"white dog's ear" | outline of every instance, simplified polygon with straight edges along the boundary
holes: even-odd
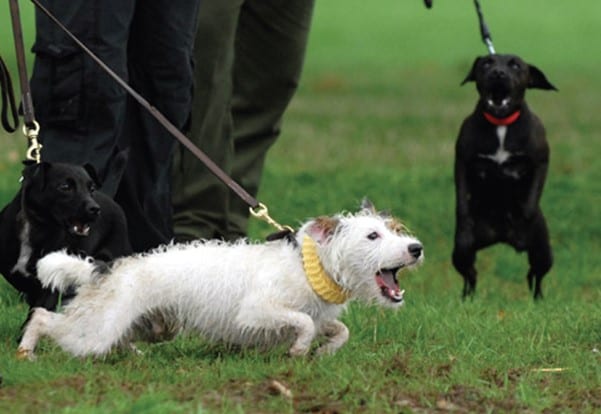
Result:
[[[377,214],[377,211],[373,203],[366,197],[362,199],[362,201],[360,206],[361,210],[366,210],[374,214]]]
[[[334,233],[336,229],[340,222],[337,218],[334,217],[320,216],[311,221],[307,227],[306,231],[308,235],[320,245],[326,243],[329,239]]]
[[[368,198],[364,198],[361,203],[361,210],[365,211],[374,215],[378,215],[386,219],[392,217],[392,215],[390,211],[386,210],[378,211],[375,206]]]

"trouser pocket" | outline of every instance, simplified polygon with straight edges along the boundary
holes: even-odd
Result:
[[[32,95],[37,115],[42,122],[54,126],[63,126],[73,130],[79,130],[83,128],[83,123],[77,121],[82,119],[83,108],[84,68],[84,56],[79,50],[72,48],[65,49],[50,45],[44,46],[34,46],[33,50],[36,56],[31,84]]]

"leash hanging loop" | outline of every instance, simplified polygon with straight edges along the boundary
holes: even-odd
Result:
[[[273,219],[269,214],[267,206],[260,202],[256,207],[250,207],[249,210],[252,216],[265,222],[271,225],[280,231],[285,231],[285,230],[289,231],[293,233],[295,231],[291,227],[287,225],[283,226]]]
[[[26,154],[26,159],[34,161],[38,164],[41,162],[41,152],[42,146],[37,139],[40,127],[37,121],[33,121],[34,126],[35,127],[31,128],[26,125],[23,126],[23,134],[27,137],[29,144]]]

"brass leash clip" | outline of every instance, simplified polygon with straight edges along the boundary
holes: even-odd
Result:
[[[267,206],[266,207],[263,203],[259,203],[257,207],[250,207],[249,210],[252,216],[259,219],[264,221],[273,226],[280,231],[288,231],[294,233],[293,228],[287,225],[283,226],[270,217]]]
[[[39,164],[41,161],[41,152],[42,146],[37,139],[40,127],[37,121],[33,121],[35,127],[30,128],[26,125],[23,126],[23,134],[27,137],[29,144],[26,154],[26,160],[32,160]]]

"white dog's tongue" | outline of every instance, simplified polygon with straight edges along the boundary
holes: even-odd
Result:
[[[376,282],[381,289],[383,293],[391,299],[397,301],[403,300],[403,291],[401,291],[398,285],[394,280],[394,276],[391,271],[386,270],[384,271],[380,271],[376,276]]]

